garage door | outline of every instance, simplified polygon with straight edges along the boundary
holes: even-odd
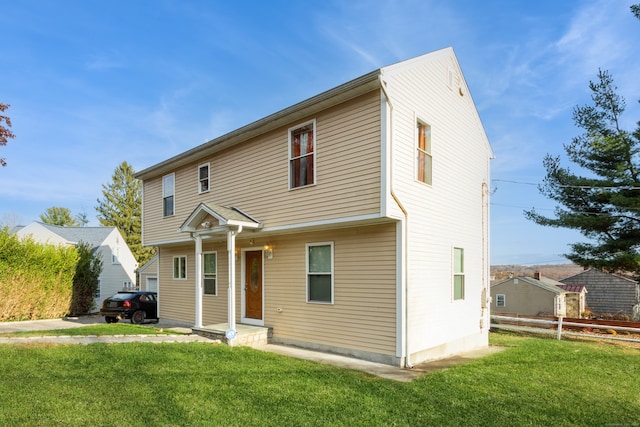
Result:
[[[158,290],[157,278],[155,277],[147,277],[146,289],[149,291],[157,292]]]

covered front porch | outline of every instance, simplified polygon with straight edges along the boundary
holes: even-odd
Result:
[[[237,235],[243,231],[249,229],[254,231],[261,228],[261,223],[236,208],[228,208],[217,205],[201,203],[184,222],[178,232],[189,233],[195,244],[195,321],[192,329],[194,333],[216,339],[231,345],[248,345],[255,346],[267,344],[271,329],[263,327],[261,323],[257,325],[241,324],[236,324],[236,264],[237,256],[235,243]],[[227,240],[228,276],[227,322],[207,325],[203,325],[203,297],[206,274],[203,253],[203,240]],[[262,316],[262,274],[260,273],[256,287],[259,292],[260,302],[260,320]],[[247,293],[248,286],[241,287],[243,293],[242,297],[243,301]],[[261,271],[262,248],[260,248],[259,257]],[[245,313],[243,308],[242,318],[247,317]],[[257,253],[255,249],[251,254]]]

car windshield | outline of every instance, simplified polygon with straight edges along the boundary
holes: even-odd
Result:
[[[109,298],[112,300],[125,300],[130,299],[136,296],[136,294],[132,293],[118,293]]]

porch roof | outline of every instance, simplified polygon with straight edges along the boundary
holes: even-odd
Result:
[[[209,233],[219,231],[225,231],[231,228],[248,228],[255,229],[263,227],[261,223],[239,209],[234,207],[226,207],[214,204],[210,204],[200,203],[178,229],[179,232],[202,233]]]

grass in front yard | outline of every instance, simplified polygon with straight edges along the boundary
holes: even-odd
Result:
[[[78,336],[95,335],[99,336],[104,335],[138,335],[169,334],[180,334],[177,332],[161,328],[157,328],[150,326],[146,326],[122,323],[124,324],[101,324],[91,325],[74,328],[68,328],[38,331],[25,331],[6,333],[0,333],[0,337],[17,337],[40,336]]]
[[[514,336],[500,333],[491,335],[493,344],[507,346],[508,350],[459,366],[429,374],[410,383],[402,383],[382,379],[363,373],[245,348],[201,343],[177,344],[122,344],[0,346],[0,403],[0,425],[17,426],[51,425],[134,426],[150,425],[315,426],[337,425],[342,426],[496,426],[533,425],[548,426],[637,425],[640,421],[640,354],[638,350],[611,345]]]

